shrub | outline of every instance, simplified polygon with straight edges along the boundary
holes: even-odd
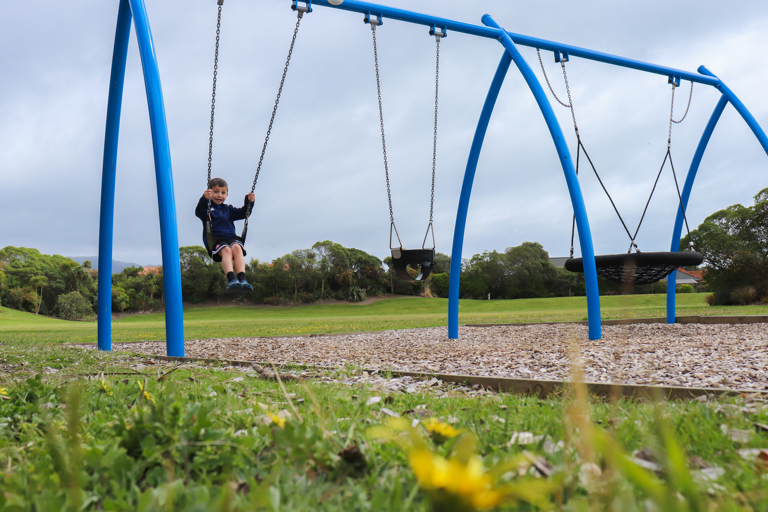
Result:
[[[91,303],[86,299],[77,290],[69,293],[59,296],[56,303],[57,316],[66,320],[81,320],[89,318],[93,315],[93,311]]]
[[[352,286],[349,291],[348,302],[359,302],[364,301],[367,297],[366,291],[357,286]]]
[[[440,273],[436,274],[432,274],[430,278],[430,288],[433,294],[439,297],[447,298],[449,294],[449,277],[447,273]]]
[[[23,311],[34,312],[37,298],[33,290],[27,287],[22,288],[9,289],[8,292],[3,303],[7,307]]]
[[[694,293],[694,287],[688,284],[684,284],[677,287],[676,293]]]
[[[757,292],[755,288],[751,286],[746,286],[737,289],[731,292],[730,297],[732,302],[736,304],[748,305],[754,302],[757,298]]]
[[[716,304],[716,298],[714,294],[710,294],[705,297],[705,302],[709,303],[707,304],[711,306],[717,305]]]

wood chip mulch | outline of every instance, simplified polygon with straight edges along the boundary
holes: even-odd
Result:
[[[562,380],[570,378],[573,360],[582,360],[586,381],[677,386],[732,388],[760,390],[768,388],[768,324],[711,325],[701,324],[644,324],[604,326],[602,340],[589,341],[585,324],[479,327],[461,327],[458,340],[448,340],[446,327],[307,337],[234,338],[187,341],[185,347],[187,357],[338,366],[353,364],[367,368],[531,379]],[[145,342],[121,345],[115,344],[114,349],[153,355],[165,355],[165,342]]]

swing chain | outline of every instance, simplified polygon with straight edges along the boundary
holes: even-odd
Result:
[[[284,85],[297,36],[301,20],[305,11],[298,9],[297,19],[290,46],[280,83],[275,102],[273,108],[262,150],[260,156],[251,190],[251,193],[254,193],[256,185],[263,162],[268,143],[275,118]]]
[[[372,34],[377,89],[378,105],[380,120],[380,129],[381,133],[386,182],[389,209],[391,225],[394,226],[393,209],[392,205],[390,181],[389,177],[386,145],[381,92],[379,66],[377,53],[376,30],[376,23],[370,23]]]
[[[572,116],[574,127],[575,133],[577,137],[577,140],[580,140],[579,131],[576,120],[573,102],[572,100],[565,64],[566,60],[561,60],[560,64],[562,68],[567,94],[569,102],[569,106]]]
[[[429,223],[432,224],[433,220],[433,213],[435,189],[436,165],[437,141],[438,117],[439,68],[440,41],[443,36],[435,32],[436,46],[436,61],[435,84],[435,106],[434,119],[433,142],[432,174],[431,189],[430,210]]]
[[[694,84],[692,81],[691,84],[689,92],[689,96],[686,108],[686,110],[683,116],[680,120],[674,120],[671,122],[678,124],[683,122],[683,121],[686,117],[690,107],[692,97],[692,93]]]
[[[223,0],[219,0],[218,4],[217,25],[216,29],[215,52],[212,88],[212,95],[209,140],[209,147],[207,169],[207,178],[206,187],[210,188],[212,164],[213,137],[214,131],[214,123],[215,105],[216,91],[220,35],[221,19]],[[208,217],[210,223],[211,221],[210,209],[212,200],[208,199]]]
[[[557,101],[563,106],[567,108],[572,108],[572,104],[567,104],[560,100],[554,91],[549,80],[545,69],[543,63],[539,48],[537,48],[537,54],[545,80],[552,94]]]
[[[209,144],[207,177],[209,183],[211,178],[212,158],[213,139],[214,129],[214,123],[215,105],[217,80],[218,60],[220,37],[221,16],[222,10],[222,5],[219,4],[218,9],[215,46],[215,52],[213,76],[211,111],[210,121]]]

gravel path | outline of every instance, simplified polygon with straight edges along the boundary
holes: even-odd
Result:
[[[746,389],[768,389],[768,324],[716,325],[694,324],[644,324],[603,326],[603,340],[588,341],[586,325],[546,325],[481,327],[461,327],[459,340],[448,340],[446,327],[401,330],[331,336],[191,340],[186,342],[186,356],[191,357],[340,366],[353,363],[367,368],[551,380],[566,380],[570,374],[569,347],[575,347],[582,359],[587,382],[613,382],[629,384],[656,384],[674,386],[719,387]],[[165,342],[144,342],[113,346],[114,350],[125,350],[152,355],[165,355]]]

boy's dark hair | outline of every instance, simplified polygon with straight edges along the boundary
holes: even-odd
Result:
[[[209,181],[208,186],[208,188],[211,189],[215,186],[228,189],[228,185],[226,181],[224,179],[220,178],[213,178]]]

